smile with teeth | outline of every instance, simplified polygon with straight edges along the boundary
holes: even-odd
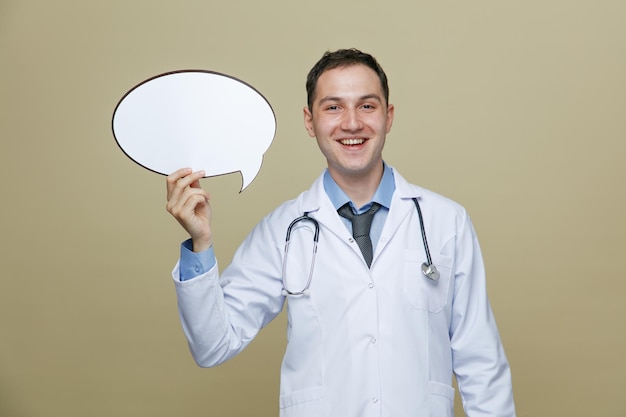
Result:
[[[344,139],[340,140],[340,143],[343,145],[359,145],[364,143],[365,141],[365,139],[361,138],[352,138],[348,139]]]

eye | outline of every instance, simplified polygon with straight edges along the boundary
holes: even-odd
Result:
[[[363,104],[361,107],[362,109],[367,110],[371,110],[375,109],[375,106],[373,104],[367,103],[368,104]]]

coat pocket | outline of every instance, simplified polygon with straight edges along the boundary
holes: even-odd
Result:
[[[405,250],[403,263],[403,284],[405,296],[414,309],[427,310],[432,313],[436,313],[444,309],[448,302],[452,272],[453,258],[437,255],[433,262],[440,274],[439,280],[432,280],[422,274],[421,267],[424,260],[422,254],[415,250]]]
[[[429,415],[433,417],[452,417],[454,413],[454,396],[455,392],[453,387],[439,382],[430,381],[428,385],[429,389]]]
[[[304,417],[308,416],[313,417],[322,417],[326,415],[324,409],[324,402],[323,387],[314,387],[306,389],[292,392],[287,394],[281,395],[280,400],[280,416],[283,417],[300,416]]]

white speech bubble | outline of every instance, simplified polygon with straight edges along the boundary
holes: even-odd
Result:
[[[273,140],[276,130],[276,119],[269,102],[254,88],[241,80],[212,71],[198,70],[183,70],[158,75],[139,84],[123,96],[114,111],[112,123],[113,133],[116,141],[125,154],[138,164],[154,172],[167,175],[180,168],[189,167],[195,171],[204,170],[206,177],[221,175],[240,171],[242,176],[241,192],[254,180],[261,167],[263,156]]]

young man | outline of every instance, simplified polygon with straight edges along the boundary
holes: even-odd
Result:
[[[310,72],[307,81],[308,105],[304,110],[304,125],[326,158],[328,167],[311,188],[294,200],[283,203],[256,226],[237,251],[232,262],[220,276],[212,248],[210,196],[198,185],[203,173],[182,169],[167,177],[168,209],[192,237],[181,247],[181,258],[173,272],[182,324],[197,364],[208,367],[220,364],[243,350],[262,328],[278,315],[287,299],[288,343],[281,370],[280,415],[286,417],[453,416],[452,378],[455,373],[467,416],[515,416],[509,368],[487,297],[483,263],[476,235],[465,209],[446,198],[408,183],[398,172],[383,162],[382,151],[394,117],[385,74],[372,56],[352,49],[326,53]],[[359,215],[362,220],[373,206],[373,215],[364,230],[349,218]],[[422,262],[429,263],[428,247],[437,275],[420,269]],[[292,237],[288,254],[284,249],[286,232]],[[318,243],[316,257],[312,244],[316,234]]]

